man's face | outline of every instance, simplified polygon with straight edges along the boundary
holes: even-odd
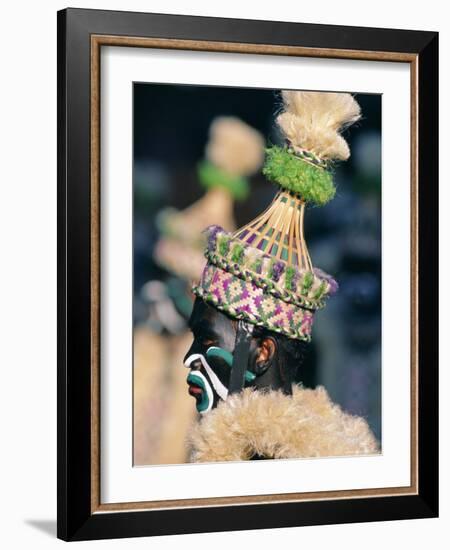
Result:
[[[189,387],[188,391],[196,400],[197,410],[201,413],[207,412],[216,406],[220,399],[226,399],[228,391],[231,370],[230,359],[235,343],[235,327],[230,319],[197,297],[189,322],[189,326],[192,332],[194,340],[184,359],[184,363],[190,370],[187,380]],[[218,355],[217,348],[221,348]]]

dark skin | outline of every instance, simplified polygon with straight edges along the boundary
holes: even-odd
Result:
[[[251,343],[249,359],[247,369],[256,376],[253,381],[246,385],[260,389],[269,388],[275,390],[281,389],[286,394],[292,394],[292,370],[289,364],[289,358],[284,355],[279,342],[279,337],[274,333],[256,328]],[[185,360],[194,354],[200,354],[205,356],[209,347],[216,346],[233,353],[235,344],[237,322],[200,299],[196,298],[189,322],[189,326],[193,334],[193,342],[185,357]],[[229,384],[231,369],[225,361],[218,358],[208,362],[216,375],[226,388]],[[195,360],[190,366],[190,370],[198,370],[206,374],[200,360]],[[213,407],[217,406],[220,397],[215,393]],[[195,398],[201,398],[195,394]]]

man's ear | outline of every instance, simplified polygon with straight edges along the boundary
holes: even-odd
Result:
[[[267,371],[271,364],[276,350],[276,344],[275,340],[271,337],[263,337],[260,341],[256,351],[254,365],[254,371],[257,376],[262,374]]]

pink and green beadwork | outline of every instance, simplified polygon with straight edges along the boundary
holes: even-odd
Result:
[[[245,280],[214,265],[207,263],[199,284],[193,287],[194,294],[217,309],[236,319],[242,319],[259,326],[263,326],[274,332],[282,333],[292,338],[310,341],[313,318],[313,311],[299,307],[295,304],[286,302],[263,290],[253,282]]]
[[[205,230],[208,238],[205,255],[209,263],[252,283],[277,298],[298,306],[314,310],[324,307],[326,298],[336,292],[338,288],[337,282],[333,278],[317,268],[304,269],[287,262],[283,259],[274,257],[271,252],[252,246],[252,242],[245,241],[246,236],[238,232],[239,238],[225,231],[220,226],[210,226]]]
[[[309,341],[311,337],[311,331],[314,311],[324,306],[325,298],[337,291],[337,284],[332,277],[317,269],[310,271],[297,268],[280,259],[275,258],[228,233],[218,226],[210,226],[207,230],[208,244],[205,255],[208,261],[199,284],[193,287],[193,292],[207,303],[237,319],[243,319],[256,325],[263,326],[273,331],[285,334],[289,337]]]

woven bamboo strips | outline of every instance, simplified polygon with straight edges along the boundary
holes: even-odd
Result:
[[[237,231],[234,236],[250,244],[256,248],[260,247],[265,253],[273,256],[278,260],[282,259],[289,265],[293,265],[303,270],[312,270],[312,265],[304,236],[304,220],[305,204],[300,198],[282,190],[277,195],[269,207],[259,216]]]

